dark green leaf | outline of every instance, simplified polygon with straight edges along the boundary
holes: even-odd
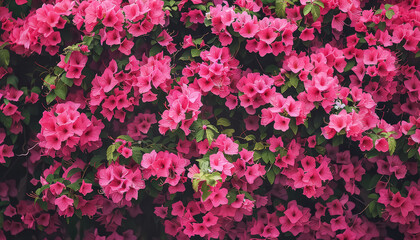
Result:
[[[55,90],[54,88],[54,93],[59,97],[64,100],[66,99],[67,95],[68,89],[67,85],[60,81],[57,84]]]
[[[0,49],[0,64],[2,67],[7,68],[9,66],[10,60],[10,54],[8,50],[6,49]]]
[[[268,171],[266,175],[268,180],[270,183],[271,184],[273,184],[275,180],[276,175],[275,174],[272,168],[270,171]]]
[[[162,51],[162,47],[161,49],[160,45],[155,45],[150,49],[149,53],[149,57],[152,56],[154,56]]]
[[[272,152],[268,150],[264,150],[262,153],[262,157],[263,161],[267,164],[273,164],[275,161],[276,156]]]
[[[139,164],[140,164],[140,163],[142,159],[143,154],[140,147],[136,146],[133,146],[132,149],[132,157],[135,162]]]
[[[203,202],[209,197],[212,192],[210,190],[209,186],[205,183],[203,183],[201,187],[202,195],[202,200]]]
[[[66,77],[67,76],[62,75],[61,77],[61,81],[69,87],[72,87],[73,85],[73,80]]]
[[[191,56],[194,57],[199,57],[201,52],[201,50],[197,49],[191,49]]]

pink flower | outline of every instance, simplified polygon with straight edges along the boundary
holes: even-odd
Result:
[[[61,194],[62,190],[65,188],[65,185],[60,182],[56,182],[56,183],[50,185],[50,192],[54,195],[56,196]]]
[[[303,41],[310,41],[314,39],[315,37],[313,33],[314,33],[314,28],[305,28],[302,32],[300,36],[300,39]]]
[[[382,138],[375,140],[375,149],[381,152],[387,152],[389,149],[389,147],[387,139],[383,138]]]
[[[373,141],[370,137],[366,136],[364,136],[360,141],[359,146],[360,150],[364,151],[368,151],[372,149],[373,145]]]
[[[85,195],[93,191],[92,188],[92,184],[90,183],[86,183],[83,179],[81,186],[79,190],[79,192],[85,196],[87,196]]]
[[[55,205],[58,206],[59,209],[64,212],[66,209],[72,206],[73,206],[74,200],[70,198],[65,195],[62,195],[62,196],[56,199],[55,200]]]

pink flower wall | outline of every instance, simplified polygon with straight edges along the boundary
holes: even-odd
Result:
[[[301,239],[420,239],[420,180],[418,171],[420,158],[420,1],[278,0],[237,1],[205,0],[90,0],[84,1],[62,0],[3,0],[0,7],[0,239]]]

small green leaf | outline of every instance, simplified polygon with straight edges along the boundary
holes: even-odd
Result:
[[[68,62],[72,52],[68,52],[65,57],[65,63],[69,63]]]
[[[143,154],[140,147],[136,146],[133,146],[132,149],[132,157],[134,161],[138,164],[140,164],[140,163],[142,159]]]
[[[204,129],[200,129],[196,134],[195,136],[195,140],[198,142],[202,141],[204,137]]]
[[[15,87],[16,88],[18,88],[18,81],[19,83],[17,76],[15,75],[9,75],[6,80],[6,83],[11,85]]]
[[[347,64],[345,68],[344,67],[344,72],[346,72],[350,70],[354,67],[356,62],[353,60],[348,62],[347,63]]]
[[[323,8],[325,8],[324,3],[318,0],[314,1],[314,4],[316,4]]]
[[[392,19],[392,18],[395,14],[395,12],[391,9],[392,10],[387,10],[385,14],[388,19]]]
[[[263,150],[264,148],[264,147],[263,143],[259,142],[258,141],[255,145],[254,150]]]
[[[47,104],[49,104],[53,101],[55,100],[56,96],[57,95],[53,92],[52,92],[46,96],[46,100]]]
[[[0,65],[5,68],[7,68],[9,66],[10,60],[10,54],[8,50],[6,49],[1,49],[0,52]]]
[[[111,145],[107,148],[107,154],[106,152],[107,157],[107,159],[110,163],[113,159],[113,154],[115,150],[115,145],[113,144]]]
[[[224,130],[220,133],[227,135],[228,137],[232,137],[234,132],[236,131],[233,129],[226,129]]]
[[[275,162],[276,156],[272,152],[268,150],[264,150],[262,153],[262,157],[263,161],[267,164],[273,164]]]
[[[311,7],[311,13],[314,21],[316,21],[320,16],[320,7],[316,5],[313,5],[312,9]]]
[[[231,204],[236,201],[237,197],[237,194],[235,190],[230,190],[227,195],[228,203],[229,204]]]
[[[290,80],[290,84],[295,88],[297,88],[298,84],[299,84],[299,80],[297,76],[295,75],[291,75],[289,79]]]
[[[210,190],[209,186],[205,183],[203,183],[201,187],[202,195],[202,200],[203,202],[210,196],[212,192]]]
[[[210,144],[211,144],[214,138],[214,134],[213,130],[209,129],[206,129],[206,137],[209,143]]]
[[[390,155],[394,155],[393,154],[395,151],[396,147],[397,143],[396,145],[396,141],[393,137],[389,137],[388,139],[389,151]]]
[[[375,193],[372,193],[368,195],[369,200],[370,199],[377,200],[379,199],[379,195]]]
[[[64,100],[66,99],[67,95],[68,89],[67,85],[60,81],[57,84],[55,90],[54,88],[54,93],[59,97]]]
[[[245,140],[250,141],[255,141],[256,139],[256,137],[254,135],[250,134],[251,135],[247,135],[245,138]]]
[[[134,142],[133,138],[129,137],[131,136],[125,135],[121,135],[117,137],[117,139],[126,140],[124,141],[130,142]]]
[[[197,49],[191,49],[191,56],[194,57],[199,57],[201,52],[201,50]]]
[[[266,175],[268,180],[270,183],[271,184],[273,184],[275,180],[276,175],[275,174],[272,168],[270,171],[268,171]]]
[[[192,184],[193,189],[196,193],[198,190],[199,183],[202,181],[199,179],[193,179]]]
[[[162,51],[162,47],[161,49],[160,45],[155,45],[150,49],[149,53],[149,57],[152,56],[154,56]]]
[[[227,127],[231,125],[231,123],[228,119],[224,118],[219,118],[217,121],[217,125],[221,125],[222,126]]]
[[[394,5],[389,4],[385,4],[384,6],[385,10],[388,10],[389,8],[393,6]]]
[[[313,6],[312,4],[308,4],[304,7],[303,12],[304,16],[308,15],[310,13]]]
[[[286,17],[285,8],[286,10],[287,4],[285,0],[276,0],[275,3],[275,12],[277,16],[277,17],[284,18]]]
[[[73,80],[66,77],[67,76],[62,75],[61,77],[61,81],[67,85],[68,87],[72,87],[73,85]]]

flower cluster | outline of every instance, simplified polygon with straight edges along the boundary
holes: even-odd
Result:
[[[49,112],[44,112],[40,122],[42,129],[40,133],[37,136],[40,142],[39,146],[43,148],[46,154],[53,157],[57,155],[66,158],[70,158],[70,154],[75,151],[77,145],[82,150],[92,151],[98,148],[103,144],[99,136],[100,132],[104,128],[104,124],[93,116],[90,121],[85,114],[78,111],[80,105],[72,102],[65,102],[67,103],[58,104]]]

